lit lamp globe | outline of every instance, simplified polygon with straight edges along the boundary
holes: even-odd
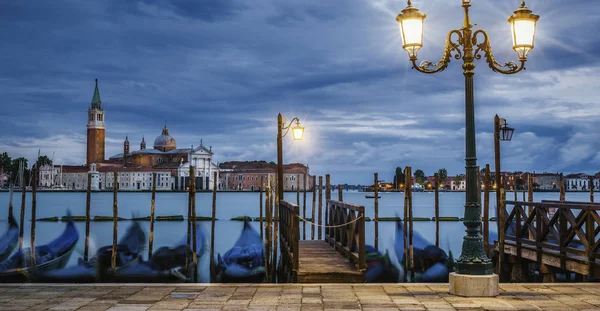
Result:
[[[534,40],[537,20],[539,20],[539,16],[531,13],[533,12],[526,7],[525,6],[525,1],[522,1],[520,7],[507,19],[511,26],[513,43],[513,50],[518,54],[520,61],[525,61],[530,50],[534,49]]]
[[[303,139],[304,127],[297,124],[296,126],[292,127],[292,131],[293,139],[296,140],[301,140]]]
[[[411,1],[409,0],[408,5],[397,17],[396,19],[399,24],[403,45],[403,49],[407,51],[411,60],[417,58],[417,52],[423,45],[423,25],[426,15],[411,5]]]

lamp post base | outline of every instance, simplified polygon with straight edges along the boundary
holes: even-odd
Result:
[[[499,277],[497,274],[483,275],[471,275],[452,273],[449,276],[449,293],[453,295],[465,297],[494,297],[499,295]]]

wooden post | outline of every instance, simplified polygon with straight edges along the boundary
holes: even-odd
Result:
[[[24,162],[20,161],[20,179],[22,192],[21,203],[19,231],[19,244],[18,249],[21,250],[23,245],[24,227],[25,208],[26,200],[26,185],[24,180],[25,174],[25,169]]]
[[[319,175],[318,192],[318,240],[322,240],[322,197],[323,199],[322,193],[322,189],[323,177]]]
[[[409,223],[410,227],[409,232],[410,254],[410,264],[411,276],[411,280],[415,280],[414,254],[413,239],[414,224],[413,219],[412,196],[412,168],[408,166],[409,174],[407,175],[410,179],[410,186],[408,190]]]
[[[31,224],[30,245],[31,243],[31,266],[33,270],[35,270],[36,262],[35,242],[36,228],[36,213],[37,203],[36,199],[37,181],[37,175],[38,167],[37,162],[32,169],[31,172],[32,195]]]
[[[260,229],[260,233],[261,239],[264,237],[263,232],[263,187],[264,183],[263,178],[265,177],[261,175],[260,180],[260,184],[259,193],[260,191],[259,198],[259,213]]]
[[[273,249],[271,265],[271,270],[272,280],[276,280],[275,274],[277,270],[277,266],[279,235],[279,203],[283,198],[279,198],[279,193],[276,193],[275,197],[275,201],[273,201],[274,215],[275,215],[274,220]],[[278,189],[283,189],[284,184]],[[283,182],[283,180],[280,181]]]
[[[528,174],[528,202],[533,202],[533,189],[534,191],[533,180],[531,174]]]
[[[589,176],[589,182],[590,198],[590,202],[593,203],[594,201],[594,185],[593,180],[594,176]],[[12,200],[12,197],[11,198]]]
[[[152,258],[153,245],[154,233],[155,211],[155,199],[156,193],[157,173],[153,171],[152,178],[152,186],[151,203],[150,224],[149,242],[148,253],[148,259]]]
[[[500,282],[507,278],[503,278],[502,267],[502,262],[504,259],[504,243],[505,213],[506,209],[505,202],[506,194],[504,184],[501,180],[501,184],[497,185],[500,194],[498,199],[499,203],[497,207],[498,220],[498,224],[499,232],[498,230],[499,244],[499,255],[497,263],[498,267],[497,266],[497,271],[500,277]]]
[[[296,180],[297,200],[297,205],[300,206],[300,176],[298,173],[296,176]]]
[[[270,274],[270,263],[271,245],[272,247],[271,240],[272,236],[271,231],[271,217],[272,213],[271,208],[271,188],[267,186],[265,196],[265,214],[266,218],[265,239],[265,269],[268,273],[265,273],[265,281],[268,282]]]
[[[409,173],[408,167],[405,167],[404,172],[405,176],[404,187],[404,199],[403,220],[404,224],[403,231],[403,239],[404,243],[403,248],[403,256],[404,260],[403,265],[404,277],[403,281],[406,283],[408,281],[409,267],[409,259],[408,244],[409,246],[408,239],[408,190],[411,184],[410,171]]]
[[[90,222],[90,217],[91,217],[90,213],[91,209],[91,185],[92,175],[88,173],[87,183],[86,202],[86,218],[85,231],[84,254],[84,259],[82,259],[86,262],[88,261],[89,245]]]
[[[484,208],[483,215],[483,228],[484,250],[486,255],[490,254],[489,253],[489,217],[489,196],[490,192],[489,189],[491,184],[490,169],[489,163],[485,165],[484,179],[484,199],[483,210]]]
[[[303,221],[303,240],[306,240],[306,213],[307,205],[306,207],[307,193],[306,195],[307,189],[307,181],[308,175],[304,173],[303,178],[304,187],[303,192],[303,219],[304,217],[305,221]]]
[[[343,190],[342,185],[338,185],[338,200],[341,202],[343,202]]]
[[[513,189],[514,197],[514,201],[518,201],[518,193],[516,185],[516,180],[513,179]],[[513,177],[514,179],[514,176]]]
[[[8,218],[10,219],[14,217],[13,214],[13,190],[14,184],[11,184],[9,188],[9,203]]]
[[[311,240],[314,240],[315,232],[315,227],[314,223],[316,222],[315,214],[316,202],[316,191],[317,193],[316,186],[316,176],[312,176],[312,181],[313,189],[312,194],[313,192],[312,201],[312,207],[311,236]]]
[[[330,218],[329,211],[329,202],[331,199],[331,192],[330,175],[326,173],[325,177],[326,183],[326,187],[325,208],[325,225],[327,226],[329,223],[329,216]],[[325,236],[327,236],[329,231],[329,230],[326,226],[324,230],[325,232]]]
[[[560,176],[559,181],[560,179],[560,196],[559,200],[561,201],[565,201],[566,199],[564,182],[563,178],[563,174],[561,172]]]
[[[194,274],[192,276],[192,281],[197,283],[197,245],[196,222],[196,184],[195,167],[190,166],[190,178],[192,186],[190,186],[191,206],[191,212],[192,246],[192,265]]]
[[[193,185],[193,180],[192,176],[193,172],[193,166],[190,165],[189,177],[188,194],[188,198],[187,221],[187,225],[186,248],[186,266],[185,264],[186,270],[186,277],[189,278],[190,267],[191,247],[191,219],[192,215],[191,211],[192,207],[192,200],[191,193]]]
[[[439,194],[439,177],[438,173],[434,173],[434,204],[435,222],[436,238],[435,243],[436,247],[439,247]]]
[[[116,269],[117,246],[118,232],[118,200],[117,191],[119,183],[118,174],[116,170],[113,174],[113,241],[111,259],[111,268],[114,273]]]
[[[375,220],[374,227],[374,245],[375,249],[378,249],[378,221],[379,223],[378,216],[378,190],[379,186],[378,179],[378,173],[374,173],[374,222]]]
[[[214,264],[214,259],[213,261],[214,256],[215,234],[216,212],[217,187],[217,179],[218,175],[216,171],[213,174],[213,184],[212,203],[212,207],[211,230],[211,234],[210,257],[210,272],[212,278],[216,274]],[[261,235],[262,233],[262,200],[261,202]],[[261,177],[261,190],[262,188],[262,175]],[[261,192],[261,198],[262,196],[262,190]]]

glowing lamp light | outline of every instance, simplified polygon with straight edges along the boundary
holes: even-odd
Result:
[[[531,13],[533,12],[526,7],[525,6],[525,1],[522,1],[520,7],[507,19],[511,26],[513,43],[513,49],[518,55],[521,60],[526,60],[529,51],[534,48],[534,40],[537,20],[539,20],[539,16]]]
[[[296,126],[292,127],[292,131],[293,139],[296,140],[301,140],[303,139],[304,127],[299,125],[299,123],[297,123]]]
[[[418,50],[423,46],[423,26],[426,15],[411,5],[411,1],[409,0],[408,5],[397,17],[396,19],[399,24],[403,45],[403,49],[407,51],[411,59],[416,59]]]

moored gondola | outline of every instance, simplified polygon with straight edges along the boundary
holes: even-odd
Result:
[[[16,221],[12,215],[10,215],[9,220],[9,227],[5,234],[0,237],[0,262],[2,262],[8,258],[12,253],[18,243],[19,235],[19,227]]]
[[[55,270],[39,272],[36,276],[35,282],[60,283],[79,283],[106,282],[106,273],[102,270],[107,270],[111,268],[112,244],[98,249],[95,256],[88,261],[79,258],[77,265]],[[126,233],[119,241],[117,245],[116,268],[118,270],[136,264],[139,259],[139,253],[146,239],[144,232],[136,220],[128,228]]]
[[[264,253],[264,248],[262,240],[258,232],[251,227],[249,221],[244,221],[244,226],[240,236],[232,248],[225,253],[222,257],[218,254],[216,270],[217,269],[216,281],[223,283],[260,283],[264,282],[266,272],[265,268]]]
[[[399,274],[399,270],[394,266],[389,257],[387,249],[385,254],[380,253],[377,249],[369,245],[366,245],[366,278],[367,282],[376,283],[393,283],[398,282]]]
[[[162,246],[154,252],[151,259],[147,261],[141,261],[136,264],[121,268],[114,272],[107,271],[108,276],[113,282],[126,283],[134,282],[135,283],[162,283],[185,282],[190,281],[190,277],[195,271],[192,264],[192,258],[189,258],[189,265],[186,272],[186,258],[187,236],[172,247]],[[197,259],[201,256],[206,248],[206,238],[203,230],[199,226],[196,231],[197,240],[196,247]]]
[[[0,263],[0,282],[19,283],[34,280],[37,273],[63,268],[67,263],[76,244],[79,238],[79,234],[69,214],[69,219],[65,229],[61,235],[54,240],[47,244],[35,247],[35,267],[31,267],[31,248],[24,248],[13,255],[8,259]]]

